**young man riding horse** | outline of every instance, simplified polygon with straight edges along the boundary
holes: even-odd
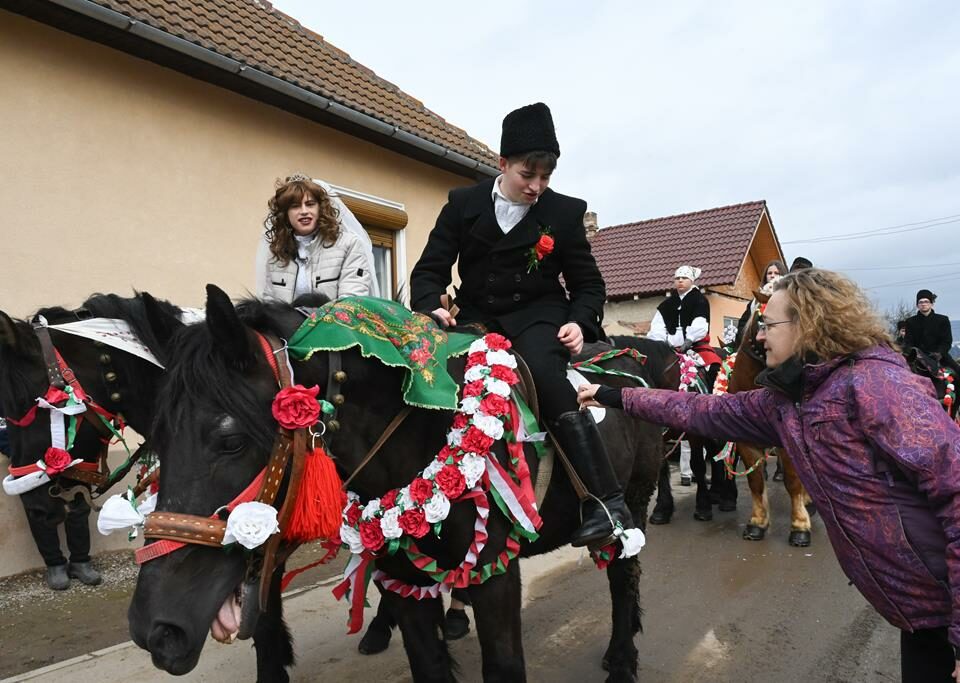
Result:
[[[578,411],[576,393],[565,377],[571,354],[579,352],[585,340],[594,342],[599,335],[606,287],[586,239],[583,221],[587,203],[548,189],[560,152],[549,108],[541,102],[510,112],[503,121],[499,166],[502,175],[474,186],[452,190],[411,276],[412,309],[430,313],[445,326],[476,323],[507,336],[530,368],[536,383],[542,412],[559,443],[590,491],[604,503],[587,502],[582,527],[572,536],[572,546],[589,546],[608,538],[612,531],[610,518],[628,528],[634,526],[595,422],[589,414]],[[451,269],[457,260],[462,283],[456,293],[457,320],[440,303],[451,281]]]
[[[935,313],[933,308],[937,296],[929,290],[923,288],[917,292],[916,301],[918,312],[904,321],[905,333],[901,344],[906,348],[915,347],[939,360],[942,365],[950,367],[956,375],[960,376],[960,366],[950,353],[953,342],[950,320],[947,316]]]

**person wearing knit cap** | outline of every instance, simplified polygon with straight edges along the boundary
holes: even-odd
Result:
[[[575,391],[565,376],[571,355],[581,352],[584,341],[596,341],[600,335],[605,295],[605,284],[587,241],[583,220],[587,205],[583,200],[559,194],[548,187],[561,152],[551,113],[546,104],[536,103],[512,111],[503,118],[498,177],[473,186],[452,190],[410,278],[412,309],[433,315],[443,326],[480,322],[490,331],[504,334],[530,367],[536,383],[541,412],[588,489],[603,505],[591,500],[584,504],[583,523],[570,540],[573,546],[603,545],[612,533],[611,519],[627,530],[634,525],[596,424],[589,413],[579,411]],[[461,283],[456,292],[456,318],[440,304],[457,261]]]
[[[949,354],[953,343],[951,325],[948,317],[934,312],[933,307],[937,297],[934,293],[927,289],[920,289],[916,296],[917,314],[906,319],[905,324],[905,333],[901,341],[903,348],[915,347],[939,360],[942,364],[952,368],[960,377],[960,364]]]
[[[808,259],[804,257],[796,257],[792,263],[790,267],[789,272],[794,272],[798,270],[805,269],[813,267],[813,263]]]

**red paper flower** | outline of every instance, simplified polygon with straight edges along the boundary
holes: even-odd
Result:
[[[400,528],[407,534],[419,539],[428,533],[430,526],[426,521],[424,513],[422,509],[412,509],[406,511],[400,515],[398,520]]]
[[[469,418],[466,414],[458,412],[454,417],[451,427],[454,429],[464,429],[467,425],[469,421]]]
[[[393,489],[381,497],[380,502],[381,507],[385,510],[388,510],[396,505],[396,501],[399,491],[398,489]]]
[[[355,527],[359,521],[362,513],[362,509],[358,503],[355,500],[347,510],[345,516],[348,526]]]
[[[306,388],[301,385],[295,385],[283,389],[277,393],[272,405],[272,415],[283,428],[292,429],[304,428],[313,425],[318,421],[320,413],[320,407],[317,397],[319,393],[319,387]]]
[[[502,335],[495,333],[490,333],[485,336],[485,342],[490,350],[506,350],[510,349],[512,345],[510,341]]]
[[[538,260],[542,260],[553,251],[555,242],[553,237],[548,234],[541,234],[541,236],[535,247],[536,256]]]
[[[463,389],[463,398],[480,396],[483,392],[484,386],[482,380],[476,380],[466,384]]]
[[[422,506],[433,494],[433,481],[425,479],[421,477],[417,477],[409,486],[410,497],[415,503]]]
[[[511,385],[518,383],[518,378],[515,372],[511,369],[502,365],[494,365],[491,369],[491,377],[501,380]]]
[[[361,542],[367,550],[375,551],[384,545],[384,539],[379,518],[375,518],[360,522],[359,531]]]
[[[461,458],[458,451],[450,446],[448,445],[443,447],[437,456],[437,460],[442,463],[446,464],[448,460],[452,458],[454,462],[458,462]]]
[[[51,477],[61,472],[70,466],[73,458],[68,452],[62,449],[54,447],[49,447],[44,455],[43,460],[46,467],[46,473]]]
[[[494,441],[493,438],[488,436],[474,426],[471,426],[464,435],[461,444],[463,450],[480,454],[484,454],[488,452]]]
[[[451,500],[455,499],[461,495],[465,489],[466,483],[464,478],[458,467],[454,465],[445,465],[437,474],[435,480],[437,484],[446,497]]]
[[[509,402],[505,398],[495,394],[490,394],[480,401],[480,409],[488,415],[499,416],[506,414],[509,410]]]
[[[467,361],[467,368],[478,365],[486,365],[486,352],[479,352],[469,353]]]

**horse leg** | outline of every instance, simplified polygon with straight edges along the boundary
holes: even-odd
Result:
[[[689,442],[691,455],[691,467],[696,485],[696,497],[694,519],[701,521],[709,521],[713,519],[712,505],[706,480],[706,463],[704,457],[703,442],[698,438],[691,438]]]
[[[723,446],[712,441],[705,442],[706,457],[711,466],[711,502],[714,502],[714,493],[720,511],[725,512],[735,511],[738,495],[735,477],[728,475],[724,462],[715,460],[715,456],[722,451]],[[734,456],[733,467],[735,468],[736,458]]]
[[[780,457],[784,466],[784,483],[791,500],[791,530],[789,536],[789,545],[797,547],[808,547],[811,543],[811,519],[805,504],[807,499],[807,495],[801,483],[794,467],[788,456],[781,451]]]
[[[751,517],[743,532],[743,539],[755,541],[763,540],[770,523],[769,514],[769,506],[762,466],[754,469],[747,475],[752,501],[752,508]],[[749,470],[763,457],[762,450],[750,444],[737,443],[736,449],[744,463],[744,467]]]
[[[674,502],[671,489],[669,461],[664,458],[661,463],[658,476],[657,495],[657,499],[655,507],[649,519],[650,524],[666,524],[670,522],[674,509]]]
[[[521,587],[519,561],[513,560],[503,575],[492,578],[481,584],[470,586],[469,590],[474,612],[477,633],[481,648],[483,682],[488,683],[510,683],[526,681],[526,677],[521,628]]]
[[[389,612],[387,601],[381,600],[378,606],[378,611],[358,645],[358,650],[361,654],[368,655],[377,654],[387,649],[390,643],[393,629],[396,625],[396,621]]]
[[[633,683],[637,682],[638,664],[638,650],[634,641],[634,636],[642,630],[642,610],[639,599],[639,578],[642,571],[637,557],[623,559],[615,559],[606,569],[612,604],[612,632],[608,647],[603,658],[603,667],[609,674],[607,681]]]
[[[284,565],[280,565],[276,570],[271,580],[267,610],[259,616],[254,632],[254,646],[256,651],[258,683],[286,683],[290,680],[286,669],[294,664],[294,655],[291,635],[283,618],[281,588],[281,582],[284,572]]]
[[[411,598],[404,598],[389,590],[382,591],[381,601],[387,602],[387,613],[393,615],[400,629],[413,680],[417,683],[446,683],[455,680],[452,671],[452,662],[446,643],[441,637],[443,630],[443,604],[440,598],[418,600]]]

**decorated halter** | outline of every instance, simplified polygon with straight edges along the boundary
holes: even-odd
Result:
[[[272,406],[272,413],[278,424],[277,436],[267,465],[239,495],[207,517],[181,513],[154,511],[145,516],[144,537],[154,541],[136,551],[136,561],[140,565],[189,545],[198,545],[218,548],[234,544],[256,551],[248,560],[247,579],[260,577],[260,606],[265,610],[268,602],[270,581],[275,569],[303,541],[336,536],[339,529],[342,500],[340,480],[334,464],[322,447],[323,428],[316,434],[313,429],[320,421],[322,411],[318,387],[307,388],[293,383],[285,345],[272,342],[258,332],[257,337],[279,387]],[[289,470],[286,493],[281,503],[277,502],[278,493]],[[320,445],[308,452],[307,443],[321,439]]]
[[[59,475],[94,486],[97,494],[102,493],[127,473],[139,457],[140,450],[131,455],[122,436],[125,425],[122,415],[110,412],[93,400],[82,387],[74,372],[68,365],[52,342],[46,320],[41,315],[32,324],[40,344],[49,381],[48,389],[25,414],[18,418],[6,417],[7,423],[19,428],[27,428],[34,422],[40,409],[50,411],[50,425],[51,445],[35,463],[18,467],[10,466],[2,483],[4,491],[10,495],[20,495],[47,483]],[[99,432],[101,445],[95,461],[88,462],[72,453],[77,433],[86,419]],[[127,450],[128,458],[116,471],[111,472],[107,463],[108,446],[115,437]],[[104,372],[104,380],[109,383],[117,382],[117,375],[111,369]],[[103,353],[100,357],[101,364],[110,365],[110,354]],[[119,392],[114,391],[110,398],[116,402],[120,400]]]

